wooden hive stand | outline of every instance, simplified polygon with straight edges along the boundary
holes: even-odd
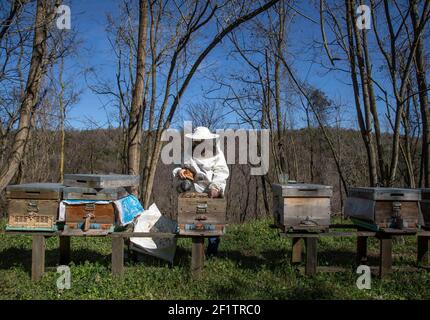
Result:
[[[378,239],[380,244],[379,249],[379,256],[378,277],[383,278],[393,272],[392,264],[393,248],[393,237],[400,236],[417,236],[417,266],[421,267],[428,266],[430,254],[429,247],[430,231],[419,231],[418,233],[402,232],[387,229],[379,232],[373,231],[360,230],[354,225],[332,225],[329,232],[319,233],[280,232],[281,235],[292,239],[292,248],[291,263],[296,265],[302,262],[303,242],[305,243],[306,252],[305,259],[305,275],[312,276],[316,275],[318,264],[318,250],[317,246],[319,237],[356,237],[356,250],[356,265],[367,264],[368,250],[367,245],[369,237],[374,237]],[[335,229],[355,229],[351,231],[339,231]]]
[[[120,276],[125,272],[124,263],[124,239],[134,237],[169,238],[177,238],[192,237],[191,266],[190,270],[191,274],[194,278],[199,277],[203,269],[205,257],[204,250],[204,238],[215,236],[222,234],[186,235],[180,235],[172,233],[158,233],[150,232],[146,233],[128,232],[117,232],[109,233],[98,230],[91,230],[84,232],[77,230],[68,230],[70,231],[41,232],[0,231],[5,235],[32,236],[31,280],[36,281],[41,279],[45,271],[45,261],[46,239],[52,237],[59,237],[59,265],[66,265],[70,263],[71,259],[71,237],[110,237],[112,241],[111,262],[111,271],[114,276]]]

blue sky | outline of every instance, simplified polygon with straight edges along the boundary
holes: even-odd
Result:
[[[106,16],[109,12],[114,15],[118,10],[118,1],[112,0],[73,0],[70,4],[72,16],[72,28],[77,31],[82,42],[78,55],[67,62],[66,71],[78,84],[82,91],[79,102],[73,106],[68,115],[68,124],[76,128],[88,128],[88,119],[98,126],[106,127],[108,123],[108,113],[112,106],[106,104],[106,100],[91,91],[87,86],[81,71],[89,67],[94,67],[99,77],[108,80],[114,81],[115,71],[115,63],[106,34]],[[316,64],[312,63],[310,59],[315,53],[306,51],[313,39],[320,39],[319,26],[303,18],[298,18],[289,32],[289,42],[291,46],[291,52],[297,56],[291,60],[299,79],[304,80],[326,92],[331,99],[352,106],[351,88],[345,83],[348,79],[341,79],[340,73],[332,73],[323,75],[323,70]],[[200,75],[196,75],[191,83],[187,92],[181,102],[182,106],[191,102],[203,100],[204,89],[210,86],[210,82]],[[214,63],[221,68],[225,68],[227,72],[242,66],[232,59],[227,59],[228,45],[223,44],[210,54],[206,63]],[[302,4],[301,10],[313,18],[318,19],[318,13],[308,5]],[[349,112],[344,125],[349,126],[355,126],[354,115]]]
[[[82,71],[87,68],[91,67],[95,67],[102,72],[101,77],[111,79],[115,74],[115,66],[112,67],[112,56],[110,52],[110,48],[105,29],[106,27],[106,13],[114,13],[117,9],[117,1],[113,0],[74,0],[70,3],[72,20],[72,28],[78,32],[79,39],[83,42],[80,47],[78,56],[69,59],[66,70],[68,70],[72,76],[79,74],[79,80],[75,80],[81,89],[82,93],[78,103],[72,107],[68,116],[70,126],[81,128],[86,126],[85,119],[89,118],[100,124],[100,126],[105,126],[107,122],[106,115],[103,102],[99,96],[91,91],[86,85]]]

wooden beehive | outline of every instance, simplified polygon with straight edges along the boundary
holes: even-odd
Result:
[[[65,223],[66,229],[80,229],[84,231],[87,231],[91,229],[113,231],[116,221],[115,208],[112,202],[128,195],[124,188],[111,188],[101,189],[74,187],[66,187],[63,191],[64,204],[65,208]]]
[[[64,177],[64,185],[70,187],[81,187],[101,189],[106,188],[132,187],[139,185],[139,175],[123,175],[111,174],[107,175],[87,174],[65,174]]]
[[[378,231],[379,230],[395,229],[409,231],[416,231],[423,225],[423,219],[420,207],[421,193],[419,189],[381,188],[377,188],[352,188],[348,190],[348,196],[345,207],[345,215],[351,218],[355,224],[365,228]]]
[[[87,231],[91,229],[97,229],[104,230],[113,231],[115,223],[115,209],[112,203],[104,204],[85,203],[83,204],[67,204],[66,208],[65,227],[72,229],[82,229],[83,231]]]
[[[276,184],[272,184],[273,198],[273,207],[274,221],[276,226],[285,232],[288,231],[323,231],[329,228],[330,222],[331,207],[332,187],[330,186],[310,184],[290,184],[286,185]]]
[[[6,188],[6,194],[8,201],[8,221],[6,229],[12,231],[55,231],[58,214],[59,205],[62,195],[63,186],[61,184],[47,183],[34,183],[32,184],[11,185]]]
[[[181,193],[178,198],[178,225],[180,234],[191,234],[206,235],[223,233],[225,232],[226,218],[226,198],[208,198],[207,194],[203,193],[188,192],[186,193]]]
[[[420,204],[422,212],[424,223],[424,224],[426,228],[430,228],[430,188],[423,188],[425,189],[421,189],[421,200]]]

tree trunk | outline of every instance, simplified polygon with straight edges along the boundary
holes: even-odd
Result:
[[[372,65],[371,58],[369,53],[367,35],[368,30],[362,30],[363,38],[362,44],[363,46],[364,56],[366,71],[365,70],[366,78],[366,84],[368,88],[369,104],[370,111],[373,119],[373,126],[375,133],[375,137],[377,156],[377,160],[379,167],[379,180],[383,183],[388,179],[387,174],[385,169],[384,154],[384,150],[381,136],[381,132],[378,113],[373,84],[372,69]],[[361,0],[359,4],[364,5],[363,0]],[[359,45],[357,42],[357,46]]]
[[[370,161],[372,162],[371,169],[371,175],[375,181],[371,184],[377,184],[378,180],[376,161],[376,157],[374,143],[371,131],[371,126],[372,122],[371,117],[371,111],[369,91],[369,80],[364,61],[364,57],[363,53],[361,37],[360,33],[356,25],[356,23],[352,23],[352,25],[355,37],[355,53],[357,58],[358,66],[360,74],[362,91],[362,97],[364,109],[364,116],[366,129],[367,140],[369,144],[370,152]],[[350,12],[350,16],[351,20],[354,17],[353,8],[356,8],[353,0],[349,8]]]
[[[142,130],[142,121],[144,109],[143,99],[144,95],[145,64],[146,58],[147,26],[148,13],[147,12],[147,0],[139,0],[139,22],[138,45],[137,57],[136,78],[132,97],[132,101],[129,119],[128,130],[128,173],[131,175],[139,175],[140,171],[141,148]],[[130,189],[134,195],[138,196],[138,188],[135,187]]]
[[[413,160],[411,149],[411,132],[409,119],[410,119],[410,104],[411,97],[406,103],[405,112],[402,113],[402,119],[404,131],[404,145],[401,149],[402,155],[406,166],[407,180],[407,184],[409,188],[416,188],[415,175]],[[408,93],[412,93],[412,89],[408,84]]]
[[[163,143],[158,138],[155,142],[155,146],[151,154],[147,155],[151,158],[149,168],[147,176],[145,176],[146,182],[145,184],[146,188],[144,191],[144,208],[148,208],[150,204],[152,193],[152,189],[154,181],[159,158],[160,158],[161,151]]]
[[[60,114],[60,148],[59,179],[60,183],[63,183],[64,177],[64,172],[65,150],[65,116],[64,95],[65,85],[63,81],[64,61],[64,57],[62,57],[61,60],[59,79],[61,89],[60,90],[59,102]]]
[[[25,93],[20,108],[20,118],[18,124],[17,131],[13,143],[11,152],[8,160],[0,171],[0,190],[3,190],[10,182],[16,173],[25,151],[25,147],[29,135],[31,115],[35,107],[37,101],[40,88],[48,61],[47,60],[47,41],[49,29],[55,14],[54,6],[50,0],[37,0],[36,15],[34,29],[33,48],[29,71]],[[60,1],[56,1],[57,7]]]
[[[280,81],[281,83],[280,70],[281,64],[280,57],[283,53],[283,49],[285,37],[285,21],[286,17],[284,5],[284,1],[281,0],[278,14],[279,18],[279,28],[277,36],[276,52],[275,59],[275,100],[276,116],[277,134],[277,138],[278,148],[277,149],[279,160],[280,171],[283,175],[287,172],[285,156],[283,141],[283,136],[287,133],[283,131],[282,121],[281,102],[281,98]]]
[[[416,74],[419,92],[420,108],[422,120],[422,153],[423,173],[424,187],[429,188],[430,186],[430,114],[428,97],[427,92],[427,84],[425,71],[424,52],[422,38],[419,31],[419,18],[417,2],[416,0],[411,0],[411,18],[413,25],[415,38],[419,37],[419,38],[415,54]]]
[[[154,142],[153,127],[154,127],[157,90],[157,24],[159,20],[155,20],[156,11],[153,5],[150,3],[150,40],[151,62],[151,71],[150,75],[151,83],[151,96],[149,110],[148,127],[144,147],[144,161],[143,173],[141,179],[141,184],[140,197],[147,206],[145,208],[149,205],[149,200],[145,202],[146,195],[146,191],[148,188],[148,178],[150,174],[151,165]],[[146,85],[149,89],[149,83]],[[148,82],[149,82],[149,75],[148,76]]]
[[[364,120],[361,108],[359,87],[356,68],[356,56],[357,52],[355,48],[353,31],[355,23],[353,11],[353,3],[349,0],[345,0],[347,26],[348,32],[349,52],[349,56],[352,82],[354,91],[354,95],[358,121],[362,138],[365,145],[368,160],[369,180],[371,186],[377,186],[378,181],[375,152],[370,133],[369,120],[369,108],[365,108],[366,116],[366,123]],[[362,100],[365,100],[364,96]]]
[[[310,109],[309,103],[305,110],[306,114],[307,127],[308,135],[309,153],[310,157],[309,158],[309,180],[312,184],[314,181],[314,157],[313,138],[312,130],[311,126],[310,121],[309,107]]]

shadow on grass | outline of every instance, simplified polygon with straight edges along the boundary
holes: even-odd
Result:
[[[16,267],[21,268],[27,272],[31,272],[32,254],[31,249],[17,248],[8,248],[0,252],[0,270],[7,270]],[[98,262],[106,265],[110,265],[110,255],[103,255],[96,251],[85,249],[79,249],[75,250],[71,250],[71,260],[76,265],[82,264],[87,261],[94,262]],[[57,249],[45,250],[45,267],[55,266],[59,265],[59,250]]]
[[[288,290],[287,294],[282,298],[293,300],[318,300],[337,299],[337,298],[332,289],[333,288],[328,287],[324,282],[320,281],[314,281],[311,287],[296,287],[291,290]]]
[[[0,270],[7,270],[16,267],[21,268],[27,272],[31,272],[32,254],[32,249],[13,247],[0,251]],[[89,262],[96,262],[109,268],[111,264],[111,254],[102,254],[98,251],[84,248],[74,249],[72,246],[70,253],[70,262],[72,262],[76,265],[80,265]],[[160,267],[165,266],[168,262],[148,254],[141,254],[129,249],[125,245],[125,255],[124,264]],[[175,266],[189,267],[191,259],[191,250],[187,250],[181,247],[177,247],[173,265],[169,264],[170,267]],[[58,248],[45,250],[45,267],[47,268],[59,265],[60,257]]]
[[[83,264],[88,261],[89,262],[96,262],[106,266],[106,267],[110,267],[111,261],[111,255],[109,254],[102,254],[97,251],[86,249],[75,249],[75,251],[72,247],[70,254],[70,261],[77,265]],[[59,255],[57,255],[57,263],[59,260]],[[56,263],[55,261],[54,264]]]
[[[343,267],[351,267],[357,265],[356,260],[356,253],[352,251],[344,250],[322,250],[318,252],[318,261],[320,265],[336,266]],[[377,256],[372,254],[373,255],[368,255],[367,262],[368,265],[378,265],[379,262]]]
[[[238,299],[243,298],[248,293],[253,291],[245,282],[241,281],[236,278],[230,278],[229,281],[225,281],[224,283],[212,283],[208,290],[208,296],[212,297],[215,299]]]
[[[265,299],[288,300],[330,299],[337,299],[337,298],[332,288],[323,280],[314,279],[311,281],[307,281],[304,277],[302,281],[298,281],[296,286],[281,287],[274,285],[272,286],[270,282],[257,284],[256,282],[242,281],[235,277],[231,277],[228,279],[224,279],[224,281],[212,283],[207,289],[207,295],[216,299]]]
[[[180,247],[177,247],[174,259],[173,264],[152,255],[126,249],[127,255],[126,253],[125,263],[136,266],[140,265],[145,266],[159,267],[164,266],[167,264],[171,267],[176,266],[189,267],[190,265],[191,254],[190,250],[186,250]]]
[[[229,260],[243,268],[253,271],[257,271],[263,268],[274,271],[284,267],[291,266],[291,250],[269,250],[260,252],[257,254],[251,251],[243,251],[236,250],[232,251],[220,251],[217,258],[222,259]],[[15,267],[19,267],[29,272],[31,271],[31,250],[22,248],[8,248],[0,252],[0,269],[5,270]],[[354,252],[345,250],[322,250],[318,252],[318,265],[325,266],[351,267],[356,266],[356,257]],[[76,265],[84,264],[86,262],[96,262],[110,268],[111,260],[111,254],[102,254],[96,251],[84,248],[75,250],[71,249],[71,261]],[[125,248],[125,263],[131,265],[137,265],[157,267],[166,266],[167,262],[156,257],[146,254],[141,254]],[[186,268],[190,268],[191,258],[191,250],[178,247],[175,256],[173,265],[169,263],[169,266],[178,266]],[[55,266],[59,264],[59,249],[46,250],[45,261],[46,267]],[[378,256],[372,254],[368,259],[367,264],[373,266],[378,266]],[[302,257],[303,265],[305,261],[305,252],[303,252]]]
[[[240,265],[241,268],[245,268],[254,271],[261,269],[263,265],[269,269],[273,269],[278,268],[280,264],[284,264],[288,262],[287,252],[280,250],[270,250],[258,253],[260,254],[256,256],[253,252],[240,251],[234,250],[236,251],[221,251],[218,256],[218,258],[229,260],[236,264]]]
[[[291,266],[291,257],[292,253],[291,250],[268,250],[257,253],[257,254],[239,251],[232,251],[220,252],[219,257],[228,260],[230,260],[244,268],[254,271],[261,269],[264,264],[265,269],[273,270],[278,269],[283,266]],[[318,252],[318,265],[322,266],[326,265],[329,266],[351,268],[356,266],[356,252],[345,250],[322,250]],[[376,254],[368,255],[367,264],[369,265],[376,266],[380,263]],[[302,264],[305,264],[306,256],[305,251],[302,252]]]

